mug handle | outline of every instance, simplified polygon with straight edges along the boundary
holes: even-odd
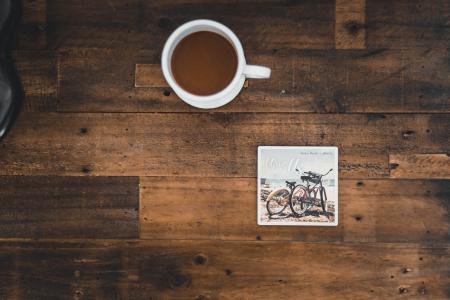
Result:
[[[243,72],[246,78],[262,79],[266,78],[270,78],[271,73],[271,69],[263,66],[253,65],[246,65]]]

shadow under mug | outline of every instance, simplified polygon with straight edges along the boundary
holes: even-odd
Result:
[[[246,64],[243,48],[238,38],[229,28],[222,24],[211,20],[199,19],[183,24],[172,33],[166,42],[162,54],[162,59],[161,63],[163,74],[167,82],[176,94],[185,102],[195,107],[206,109],[216,108],[224,105],[233,100],[239,93],[243,87],[246,78],[256,78],[260,79],[269,78],[271,73],[270,69],[266,67]],[[189,92],[182,88],[175,80],[171,68],[171,61],[174,50],[179,42],[187,36],[198,31],[208,31],[213,32],[222,36],[228,40],[234,48],[236,52],[238,61],[235,75],[227,87],[215,94],[204,96],[196,95]]]

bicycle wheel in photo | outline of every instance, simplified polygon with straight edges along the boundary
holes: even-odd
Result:
[[[322,187],[320,191],[320,195],[321,205],[323,212],[327,213],[328,211],[328,205],[326,192],[325,188]]]
[[[309,201],[310,197],[309,193],[306,187],[302,186],[297,186],[294,190],[290,198],[289,204],[292,211],[295,216],[299,217],[303,215],[306,211],[310,209],[312,205],[311,201]]]
[[[279,188],[273,191],[269,194],[267,198],[266,207],[270,217],[274,215],[278,215],[282,213],[288,206],[290,193],[289,189],[282,187],[284,188]]]

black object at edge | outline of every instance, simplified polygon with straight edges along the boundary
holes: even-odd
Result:
[[[13,0],[0,0],[0,85],[0,140],[5,137],[16,119],[20,110],[24,93],[18,76],[14,66],[10,52],[13,41],[13,35],[19,23],[21,14],[21,1]]]

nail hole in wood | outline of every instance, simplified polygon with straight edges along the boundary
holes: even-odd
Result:
[[[399,289],[399,293],[402,294],[404,294],[408,292],[408,289],[404,288],[405,287],[400,287]]]
[[[168,96],[170,96],[171,92],[168,90],[164,90],[163,95],[167,97]]]
[[[225,269],[225,272],[227,276],[231,276],[233,272],[231,272],[233,271],[229,269]]]
[[[88,167],[82,167],[81,172],[82,172],[86,174],[92,172],[92,170]]]
[[[206,256],[202,254],[199,254],[194,257],[194,264],[197,265],[202,265],[206,264],[207,260],[207,257]]]
[[[88,129],[86,128],[80,128],[79,131],[81,134],[84,134],[88,132]]]
[[[363,181],[358,181],[356,185],[360,187],[364,185]]]
[[[256,240],[261,241],[262,239],[260,235],[257,235],[256,238]]]

